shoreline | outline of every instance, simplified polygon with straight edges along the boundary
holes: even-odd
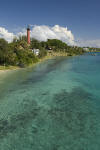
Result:
[[[31,68],[29,67],[34,67],[38,64],[46,60],[53,58],[54,57],[48,56],[46,56],[40,59],[39,60],[38,62],[31,64],[30,65],[25,67],[26,68],[22,68],[17,66],[7,66],[9,67],[0,66],[0,75],[8,72],[20,69]]]
[[[5,73],[16,70],[20,69],[20,67],[16,66],[10,66],[4,67],[6,66],[0,66],[0,75],[4,73]]]
[[[51,59],[54,57],[61,57],[59,56],[65,57],[66,56],[67,58],[68,54],[67,53],[57,52],[50,53],[48,52],[46,56],[40,59],[39,60],[38,62],[31,64],[30,65],[25,67],[26,68],[30,67],[34,67],[38,64],[46,60]],[[21,69],[25,69],[17,66],[10,66],[4,67],[6,66],[0,66],[0,75],[4,73],[8,73],[7,72],[16,70]]]

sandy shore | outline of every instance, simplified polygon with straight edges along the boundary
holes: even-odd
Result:
[[[7,69],[3,70],[0,70],[0,75],[2,75],[12,71],[11,69],[5,70]]]
[[[8,70],[0,70],[0,74],[10,71]]]
[[[0,75],[6,73],[10,72],[14,70],[21,69],[19,67],[15,66],[3,67],[5,66],[0,66]]]

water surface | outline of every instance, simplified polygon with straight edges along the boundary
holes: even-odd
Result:
[[[0,150],[64,150],[100,150],[100,92],[100,56],[98,52],[96,56],[87,55],[83,56],[69,57],[59,57],[48,60],[32,68],[18,70],[7,73],[0,76]]]

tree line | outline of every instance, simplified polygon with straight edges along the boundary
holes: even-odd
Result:
[[[29,46],[27,43],[27,37],[25,36],[21,36],[23,37],[16,38],[15,37],[11,43],[9,43],[4,39],[1,38],[0,41],[0,65],[4,65],[7,66],[11,65],[14,66],[18,66],[23,67],[33,63],[35,63],[39,61],[39,59],[47,55],[48,50],[51,49],[56,52],[64,52],[68,53],[69,56],[81,54],[84,52],[83,48],[71,46],[69,46],[65,43],[59,40],[55,39],[49,39],[45,42],[41,42],[33,38],[31,39],[31,43]],[[39,49],[40,51],[39,56],[35,56],[33,52],[32,53],[32,49]]]

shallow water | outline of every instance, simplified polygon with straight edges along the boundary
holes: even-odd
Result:
[[[86,56],[68,57],[62,57],[51,59],[39,64],[35,67],[31,68],[12,71],[6,74],[0,75],[0,150],[100,150],[100,92],[100,56],[98,52],[96,56],[84,55]]]

